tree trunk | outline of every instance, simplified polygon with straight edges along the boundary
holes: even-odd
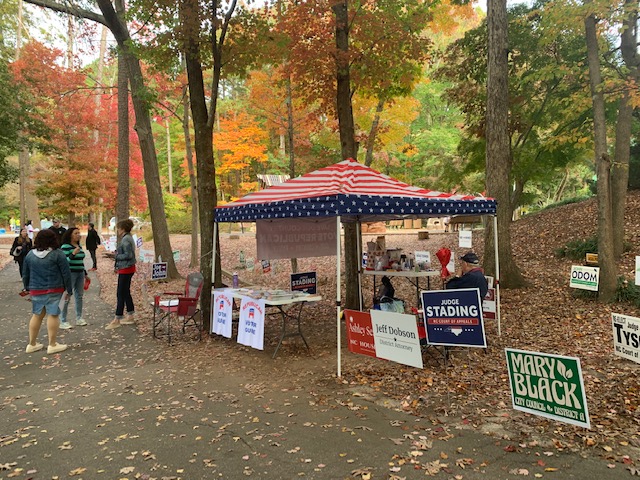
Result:
[[[497,223],[499,243],[500,276],[499,280],[502,286],[508,288],[520,288],[526,284],[519,269],[513,260],[510,235],[510,229],[512,213],[510,198],[510,177],[512,157],[508,126],[508,55],[507,42],[508,38],[506,0],[489,0],[487,16],[488,28],[488,65],[486,123],[486,170],[485,179],[488,195],[497,201]],[[491,222],[485,230],[484,268],[487,273],[495,276],[494,224]]]
[[[369,134],[367,140],[365,161],[365,165],[369,167],[371,166],[373,159],[373,153],[379,127],[381,113],[383,110],[384,104],[384,100],[379,99],[376,109],[376,113],[370,129]]]
[[[174,262],[165,213],[157,159],[151,125],[147,93],[139,60],[130,49],[131,40],[126,25],[114,10],[110,0],[97,0],[98,5],[103,14],[106,24],[113,34],[126,61],[136,121],[135,127],[140,145],[144,168],[144,177],[146,185],[151,219],[153,226],[152,230],[156,255],[161,256],[164,262],[167,262],[168,277],[172,279],[178,278],[179,274]]]
[[[129,179],[130,175],[129,170],[130,166],[129,162],[130,158],[129,131],[129,105],[128,82],[127,66],[123,52],[118,51],[117,61],[118,69],[117,82],[118,88],[117,97],[118,139],[118,158],[117,181],[117,190],[115,216],[117,221],[127,219],[130,214],[130,199]]]
[[[617,260],[623,254],[625,233],[624,226],[624,218],[626,203],[626,195],[628,186],[631,133],[634,107],[631,103],[631,93],[627,85],[619,103],[618,116],[616,125],[615,150],[615,159],[612,170],[611,182],[612,200],[612,223],[617,229],[614,235],[614,255]],[[637,40],[638,0],[626,0],[624,4],[627,15],[623,22],[620,46],[623,60],[628,70],[627,77],[627,84],[637,86],[640,76],[640,56],[637,49]]]
[[[599,288],[599,300],[606,302],[612,302],[615,296],[617,268],[614,255],[610,176],[611,172],[611,164],[607,149],[605,105],[600,67],[599,51],[595,15],[590,15],[585,20],[585,31],[590,84],[593,106],[594,142],[596,170],[597,176],[598,226],[598,262],[600,267]]]
[[[289,175],[291,179],[295,178],[295,164],[294,141],[294,136],[295,132],[294,127],[293,104],[292,96],[291,77],[289,69],[287,68],[286,88],[287,100],[287,135],[289,147]],[[298,265],[297,258],[291,258],[290,261],[292,273],[298,273]]]
[[[182,96],[183,100],[183,130],[185,138],[185,155],[187,162],[190,183],[191,195],[191,205],[192,209],[191,222],[192,231],[191,238],[191,244],[190,269],[199,266],[199,248],[198,235],[199,227],[198,214],[199,210],[198,205],[198,195],[197,182],[193,162],[193,154],[190,133],[189,121],[190,115],[189,110],[188,87],[184,87]]]
[[[337,78],[337,107],[342,159],[350,158],[357,160],[357,144],[355,140],[355,128],[351,100],[350,74],[349,67],[349,29],[347,0],[340,0],[331,6],[336,18],[336,42],[337,52],[336,56]],[[359,309],[358,274],[359,263],[357,256],[357,232],[355,223],[345,223],[344,229],[345,294],[344,309]]]

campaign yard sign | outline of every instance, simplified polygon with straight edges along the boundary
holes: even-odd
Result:
[[[593,291],[598,291],[599,279],[599,267],[577,266],[573,265],[571,270],[570,287],[573,288],[588,290]]]
[[[620,314],[612,313],[613,338],[614,344],[614,353],[619,356],[640,364],[640,319],[635,317]]]
[[[211,333],[221,335],[227,338],[232,338],[233,306],[233,298],[230,292],[226,289],[221,289],[219,290],[215,290],[212,295],[212,304]]]
[[[512,404],[514,409],[590,429],[590,422],[580,362],[578,358],[505,348],[512,398]]]
[[[420,345],[415,316],[392,312],[387,312],[379,310],[370,310],[371,322],[374,334],[375,350],[377,357],[418,368],[423,368],[422,354]]]
[[[349,350],[353,353],[367,355],[372,357],[376,357],[376,352],[372,324],[371,319],[371,315],[367,312],[345,309],[344,314],[346,321],[348,345]]]
[[[422,303],[425,323],[427,342],[432,345],[482,347],[486,347],[486,340],[483,322],[482,305],[478,288],[469,288],[467,289],[459,289],[428,291],[421,291]]]
[[[291,274],[290,279],[291,291],[302,291],[311,294],[316,294],[316,287],[317,283],[316,276],[316,272],[307,272],[303,273],[295,273]]]
[[[167,262],[160,262],[158,263],[154,263],[152,266],[151,280],[157,280],[166,279],[168,275]]]

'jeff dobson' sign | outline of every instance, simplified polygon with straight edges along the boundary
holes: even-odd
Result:
[[[593,267],[577,266],[573,265],[571,270],[570,287],[575,288],[593,291],[598,291],[599,277],[599,267]]]
[[[512,396],[512,404],[514,409],[583,427],[590,428],[590,423],[580,363],[578,358],[512,349],[505,349]]]
[[[615,354],[622,357],[640,364],[640,319],[635,317],[612,313],[612,319],[614,348]]]

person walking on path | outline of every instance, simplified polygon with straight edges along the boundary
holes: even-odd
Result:
[[[32,241],[34,238],[34,232],[35,230],[32,224],[32,221],[28,219],[24,227],[27,231],[28,232],[28,236]]]
[[[9,253],[14,257],[14,261],[18,263],[19,271],[21,278],[23,274],[23,266],[25,257],[32,248],[33,244],[32,240],[29,238],[27,228],[21,228],[19,235],[15,238]]]
[[[59,219],[54,219],[52,225],[48,229],[52,230],[56,235],[60,246],[62,243],[62,238],[67,229],[60,225],[61,224]]]
[[[97,270],[97,260],[96,251],[99,245],[101,245],[101,240],[99,235],[95,228],[93,223],[89,223],[86,241],[86,248],[90,253],[92,261],[92,267],[90,270],[94,271]]]
[[[124,325],[135,324],[134,316],[135,310],[133,301],[130,290],[132,278],[136,270],[135,242],[130,232],[133,227],[133,223],[129,218],[118,222],[116,226],[117,232],[120,240],[116,250],[115,259],[115,270],[118,275],[117,292],[117,302],[114,320],[106,326],[106,329],[114,329]],[[126,305],[127,317],[125,320],[124,313]]]
[[[85,253],[80,244],[81,233],[77,227],[71,227],[63,233],[61,249],[65,255],[68,261],[71,274],[72,288],[75,301],[76,326],[84,326],[88,323],[82,318],[83,306],[83,296],[85,276],[86,274],[84,265]],[[60,318],[60,329],[69,329],[73,327],[67,320],[70,298],[65,303]]]
[[[44,345],[36,341],[45,315],[47,315],[48,346],[47,353],[52,354],[61,352],[67,349],[67,345],[56,342],[59,326],[60,302],[64,294],[67,298],[72,293],[71,274],[68,262],[63,252],[59,249],[55,232],[48,230],[43,230],[37,235],[34,243],[34,247],[26,257],[23,268],[23,282],[24,288],[31,295],[32,315],[29,324],[29,342],[26,348],[26,353],[32,353],[42,349]]]

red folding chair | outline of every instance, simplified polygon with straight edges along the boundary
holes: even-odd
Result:
[[[165,292],[161,295],[154,295],[153,336],[156,338],[167,335],[169,344],[171,343],[172,325],[175,316],[175,321],[182,325],[182,334],[186,333],[186,327],[191,326],[196,328],[198,332],[198,339],[201,340],[202,336],[203,323],[201,312],[199,308],[199,301],[203,283],[203,277],[201,273],[197,272],[188,274],[184,292]]]

